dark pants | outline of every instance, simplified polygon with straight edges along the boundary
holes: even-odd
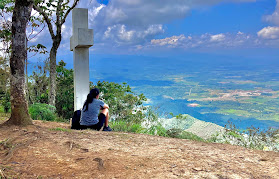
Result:
[[[106,118],[106,116],[102,113],[100,113],[98,117],[99,121],[97,124],[89,126],[81,126],[82,129],[89,129],[98,130],[99,131],[104,125]]]

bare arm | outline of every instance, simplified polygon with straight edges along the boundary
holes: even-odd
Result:
[[[109,109],[109,106],[106,104],[105,103],[103,108],[105,108]]]
[[[101,105],[101,110],[104,109],[109,109],[109,106],[106,104],[104,104],[103,108]]]

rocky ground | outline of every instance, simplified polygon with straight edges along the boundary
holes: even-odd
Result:
[[[91,178],[180,178],[229,178],[233,179],[240,178],[279,178],[279,153],[251,150],[242,147],[223,144],[206,143],[180,139],[167,138],[147,135],[115,132],[103,132],[88,130],[80,131],[70,130],[68,124],[51,122],[34,121],[34,125],[26,127],[6,126],[0,128],[0,178]]]

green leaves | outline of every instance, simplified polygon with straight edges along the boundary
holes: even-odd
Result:
[[[11,107],[10,97],[10,93],[8,92],[6,92],[2,98],[1,101],[1,105],[3,106],[5,114],[6,113],[8,113],[10,111]]]
[[[57,79],[56,102],[56,111],[59,116],[68,119],[71,117],[74,109],[74,89],[73,74],[73,70],[71,69],[69,70],[65,68],[66,64],[64,61],[60,61],[57,66],[56,71],[57,69]],[[48,62],[45,62],[44,66],[42,66],[38,65],[37,68],[29,78],[29,85],[28,83],[29,91],[29,100],[31,104],[34,103],[48,103],[49,78],[48,73]],[[39,44],[35,47],[39,49],[45,47],[40,44]]]
[[[56,118],[56,116],[54,112],[55,111],[55,107],[47,104],[39,103],[34,103],[36,104],[31,105],[29,109],[29,113],[30,113],[32,119],[35,120],[39,120],[54,121]]]
[[[56,69],[57,75],[57,81],[56,100],[56,107],[58,115],[66,119],[70,119],[72,116],[74,108],[74,86],[73,75],[73,71],[71,68],[70,70],[65,68],[66,64],[62,59],[58,64]]]
[[[1,0],[0,3],[0,9],[7,13],[8,12],[12,12],[13,10],[13,8],[14,0]]]
[[[5,38],[10,37],[12,33],[11,32],[11,31],[7,29],[2,29],[4,30],[0,30],[0,38]]]
[[[60,15],[59,16],[60,20],[67,17],[65,17],[67,11],[71,10],[72,6],[76,6],[75,5],[75,1],[71,7],[70,5],[69,7],[70,1],[66,1],[66,2],[62,0],[51,0],[45,1],[39,0],[35,0],[34,2],[35,6],[37,6],[39,8],[44,12],[42,13],[46,13],[49,17],[51,20],[53,13]],[[56,22],[59,20],[57,19],[56,20],[52,20]],[[63,24],[58,24],[60,25],[64,24],[62,23]]]
[[[48,83],[47,68],[46,61],[44,66],[38,65],[37,66],[34,70],[31,76],[29,76],[28,84],[29,92],[29,103],[47,103],[48,99]]]
[[[120,84],[112,82],[108,82],[104,81],[102,82],[98,81],[96,86],[91,86],[91,88],[95,87],[99,89],[101,93],[100,98],[106,103],[110,106],[110,113],[112,117],[116,120],[123,120],[129,122],[134,121],[132,122],[139,123],[143,120],[144,116],[143,111],[146,109],[142,105],[146,98],[143,94],[137,95],[133,92],[132,91],[130,86],[125,83]]]
[[[40,44],[36,44],[38,45],[34,45],[30,46],[27,48],[28,52],[33,52],[37,53],[40,52],[38,53],[43,54],[47,53],[47,52],[46,48],[47,49],[44,45]]]

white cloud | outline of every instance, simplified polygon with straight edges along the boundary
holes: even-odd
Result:
[[[258,41],[256,45],[255,41],[256,37],[251,38],[251,35],[246,34],[242,32],[242,33],[231,34],[231,33],[222,34],[218,34],[214,35],[206,33],[199,36],[189,36],[187,37],[183,34],[179,36],[174,36],[161,39],[153,39],[149,42],[152,47],[161,46],[159,47],[178,48],[184,49],[201,48],[238,48],[255,46],[260,45],[260,41]]]
[[[260,37],[264,39],[279,39],[279,27],[273,27],[267,26],[269,27],[266,27],[261,30],[257,33],[259,37]]]
[[[185,17],[190,14],[192,9],[197,8],[201,6],[208,6],[216,4],[222,2],[253,2],[256,0],[197,0],[193,1],[181,0],[162,0],[158,1],[142,0],[111,0],[107,6],[100,11],[99,10],[99,15],[98,19],[105,25],[109,26],[117,24],[124,24],[127,26],[145,26],[153,24],[161,24],[170,22],[173,20],[186,18]]]
[[[131,41],[131,40],[135,34],[135,31],[133,30],[128,31],[127,32],[126,27],[125,25],[121,25],[119,29],[118,30],[118,34],[117,34],[120,40],[127,41]]]
[[[259,38],[257,39],[255,39],[255,43],[261,45],[261,46],[272,47],[278,48],[279,46],[279,25],[279,0],[277,0],[277,2],[274,13],[273,14],[265,16],[264,19],[265,21],[275,25],[276,26],[271,26],[265,27],[259,31],[258,30],[257,34]]]
[[[207,6],[211,6],[221,2],[253,2],[256,0],[197,0],[193,1],[181,0],[162,0],[158,1],[142,0],[112,0],[106,5],[101,5],[93,1],[84,1],[78,6],[83,7],[89,7],[89,17],[90,25],[94,30],[94,42],[101,43],[105,40],[111,39],[110,43],[118,46],[120,42],[123,46],[126,41],[129,45],[134,39],[134,43],[142,43],[148,41],[156,36],[165,32],[165,30],[161,24],[165,24],[177,19],[183,19],[191,14],[191,9]],[[162,29],[157,28],[159,24]],[[154,30],[153,33],[147,30]]]
[[[244,33],[240,31],[236,34],[239,35],[243,35]]]
[[[104,46],[109,47],[131,46],[131,48],[136,47],[136,49],[143,49],[144,46],[159,35],[163,35],[166,30],[163,25],[177,19],[183,19],[191,14],[192,9],[196,9],[200,7],[211,6],[223,2],[253,2],[256,0],[197,0],[193,1],[181,0],[162,0],[158,1],[142,0],[111,0],[107,5],[101,4],[94,0],[87,0],[83,1],[79,1],[78,8],[88,8],[89,20],[89,28],[94,30],[94,48],[99,48],[98,45],[104,47]],[[174,46],[188,45],[199,46],[204,43],[204,40],[195,37],[183,35],[167,39],[163,43]],[[61,48],[68,50],[69,39],[71,35],[71,13],[68,17],[66,22],[63,27]],[[51,44],[51,39],[47,28],[45,28],[44,33],[42,33],[34,39],[34,43],[42,43],[50,48]],[[218,44],[222,43],[222,35],[212,35],[211,38],[209,34],[205,37],[209,44],[209,42],[212,37],[212,42],[218,43]],[[181,42],[185,42],[186,39],[187,44],[181,44]],[[190,41],[197,41],[194,43]]]
[[[274,12],[272,15],[265,16],[264,18],[266,21],[276,25],[279,25],[279,0],[277,0],[277,4]]]
[[[179,45],[179,43],[185,39],[187,38],[183,35],[179,35],[181,36],[175,36],[169,37],[162,39],[153,39],[151,40],[151,44],[161,46],[170,45],[175,46]],[[191,37],[189,38],[188,36],[188,39],[191,39]]]
[[[128,30],[126,26],[124,25],[116,25],[112,26],[109,26],[105,32],[104,33],[104,40],[108,40],[111,41],[113,40],[118,43],[125,43],[134,44],[150,40],[152,37],[163,32],[164,31],[162,25],[151,25],[146,28],[147,29]]]
[[[93,5],[93,8],[88,10],[88,16],[90,17],[90,21],[94,21],[95,19],[98,15],[101,10],[106,7],[105,5],[101,4],[101,5],[94,7]]]
[[[67,24],[63,24],[61,30],[63,35],[63,39],[70,39],[70,38],[72,35],[72,27],[70,26],[65,25]]]
[[[175,19],[183,18],[190,13],[190,8],[189,3],[184,3],[188,1],[174,0],[171,1],[167,0],[154,1],[146,0],[138,0],[134,1],[120,0],[112,0],[104,10],[100,12],[100,17],[103,21],[104,25],[110,26],[113,24],[124,24],[128,26],[147,26],[153,24],[159,24],[169,22]]]
[[[225,35],[223,34],[218,34],[216,35],[211,35],[210,40],[212,42],[218,42],[226,40],[225,39]]]

